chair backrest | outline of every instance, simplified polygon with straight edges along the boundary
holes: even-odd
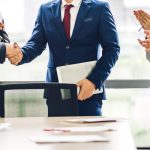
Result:
[[[48,103],[50,112],[49,110],[48,116],[77,116],[78,114],[78,110],[77,91],[77,86],[74,84],[55,83],[34,82],[1,82],[0,85],[0,117],[5,117],[5,92],[9,90],[13,90],[32,89],[45,89],[49,91],[49,95],[47,103]]]

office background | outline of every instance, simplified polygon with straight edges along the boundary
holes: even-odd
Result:
[[[146,59],[145,53],[142,47],[138,44],[137,39],[143,37],[142,32],[138,32],[140,26],[133,14],[133,10],[142,9],[150,13],[149,0],[107,0],[110,4],[111,9],[114,16],[119,34],[120,43],[121,47],[121,54],[119,59],[109,78],[110,79],[150,79],[150,63]],[[150,95],[150,89],[107,89],[108,100],[104,102],[103,115],[110,116],[116,116],[125,117],[129,118],[132,130],[136,144],[141,146],[145,146],[149,145],[150,133],[150,128],[149,119],[150,113],[149,109],[150,103],[149,99]],[[48,0],[4,0],[0,0],[0,9],[2,12],[5,19],[6,29],[10,36],[11,41],[13,42],[17,41],[20,45],[24,45],[31,35],[38,9],[41,3],[47,2]],[[46,115],[46,107],[42,97],[43,91],[39,90],[33,90],[31,91],[15,91],[6,93],[6,100],[7,116],[41,116]],[[0,65],[0,81],[44,81],[48,57],[48,50],[45,50],[42,55],[29,64],[24,65],[19,67],[11,66],[8,61],[4,65]]]

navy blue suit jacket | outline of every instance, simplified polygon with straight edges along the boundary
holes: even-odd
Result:
[[[110,11],[108,3],[96,0],[82,0],[82,1],[77,17],[71,40],[69,42],[67,39],[61,18],[61,9],[60,11],[61,4],[61,0],[55,0],[42,5],[41,6],[38,13],[37,19],[35,23],[35,27],[33,31],[32,36],[25,46],[22,49],[24,56],[21,64],[30,62],[31,61],[43,52],[46,47],[47,42],[48,43],[49,49],[49,58],[47,74],[47,81],[49,82],[53,81],[57,81],[56,67],[59,66],[90,61],[97,60],[99,48],[100,44],[103,50],[101,58],[97,62],[96,66],[88,76],[87,78],[95,84],[99,88],[104,88],[104,82],[107,78],[111,71],[111,69],[115,64],[116,60],[117,61],[120,50],[117,33],[113,17]],[[105,93],[101,94],[103,100],[105,98]]]
[[[4,43],[10,43],[10,42],[9,38],[7,34],[4,30],[0,30],[0,64],[3,63],[4,63],[6,55],[6,47]]]
[[[4,44],[2,43],[0,43],[0,64],[3,63],[4,63],[6,55],[6,48]]]

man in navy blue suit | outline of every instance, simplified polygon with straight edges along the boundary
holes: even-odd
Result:
[[[45,50],[47,42],[49,47],[49,57],[46,82],[58,82],[56,71],[56,67],[69,64],[72,64],[97,60],[96,65],[89,75],[84,79],[78,82],[77,85],[81,88],[78,96],[79,110],[79,115],[84,116],[91,116],[102,115],[101,109],[102,107],[102,100],[106,99],[104,85],[105,80],[106,80],[110,73],[112,68],[115,64],[118,59],[120,48],[118,42],[118,37],[113,17],[109,7],[108,3],[102,1],[94,0],[55,0],[42,5],[39,10],[34,29],[32,35],[30,39],[25,46],[20,49],[22,53],[22,57],[18,60],[12,57],[10,59],[11,63],[16,65],[20,64],[29,63],[38,56]],[[98,88],[103,89],[102,93],[93,95],[93,91]],[[97,56],[100,51],[99,46],[101,45],[102,49],[102,57]],[[49,91],[45,91],[45,98],[47,98],[50,93]],[[49,104],[47,99],[48,106]]]

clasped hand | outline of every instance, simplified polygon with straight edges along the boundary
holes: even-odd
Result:
[[[134,14],[144,30],[146,31],[144,31],[146,35],[146,36],[145,40],[142,40],[138,39],[139,43],[144,47],[146,52],[150,52],[150,15],[144,11],[142,10],[138,10],[134,11]]]
[[[141,25],[142,26],[144,30],[150,30],[150,15],[144,11],[142,10],[138,10],[134,11],[134,14]]]
[[[18,65],[21,61],[23,57],[23,54],[20,48],[17,43],[13,43],[15,44],[6,44],[6,56],[10,62],[10,63],[14,65]]]
[[[139,43],[144,47],[146,52],[150,52],[150,30],[146,30],[144,31],[146,35],[146,39],[144,40],[142,40],[138,39]]]

